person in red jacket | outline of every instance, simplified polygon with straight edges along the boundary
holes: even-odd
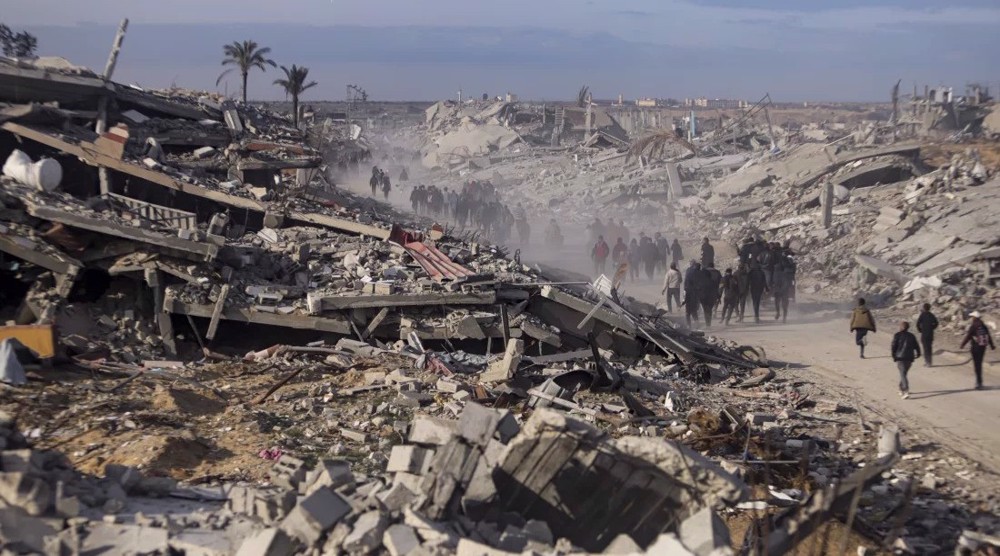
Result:
[[[594,264],[595,274],[604,274],[606,267],[606,262],[610,254],[610,248],[604,239],[603,235],[599,235],[597,240],[592,249],[591,256]]]
[[[981,319],[982,315],[977,311],[970,312],[971,322],[970,327],[961,345],[963,349],[966,344],[970,344],[971,355],[973,360],[976,383],[975,389],[979,390],[983,388],[982,373],[982,367],[987,345],[990,349],[995,350],[995,345],[991,335],[989,329]]]

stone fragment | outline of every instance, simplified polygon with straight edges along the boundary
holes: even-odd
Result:
[[[281,529],[272,527],[267,529],[262,530],[246,538],[237,551],[235,556],[290,556],[295,553],[295,542]]]
[[[376,549],[382,542],[383,535],[386,530],[387,524],[386,518],[379,511],[370,511],[361,515],[354,524],[353,529],[344,541],[343,550],[354,553],[367,553]]]
[[[395,524],[386,529],[382,541],[384,546],[391,556],[405,556],[416,550],[421,545],[414,529],[408,526],[401,524]]]
[[[341,519],[352,511],[351,505],[339,495],[328,489],[320,489],[310,495],[302,499],[282,521],[280,527],[291,536],[310,546],[317,542],[322,535]]]
[[[679,536],[682,544],[694,553],[700,556],[712,554],[716,549],[731,547],[729,530],[724,521],[710,508],[704,508],[682,522],[679,529]]]
[[[457,432],[457,422],[450,420],[436,418],[425,415],[417,415],[411,423],[408,439],[409,442],[417,444],[438,446],[446,444],[451,437]]]
[[[419,474],[426,472],[433,450],[427,449],[412,445],[395,445],[391,451],[388,464],[386,470],[388,472],[399,472]]]

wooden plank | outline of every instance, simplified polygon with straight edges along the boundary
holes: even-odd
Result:
[[[385,319],[389,313],[389,307],[383,307],[373,318],[362,333],[361,336],[362,341],[366,340]]]

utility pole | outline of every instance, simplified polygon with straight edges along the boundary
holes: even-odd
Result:
[[[116,34],[114,40],[106,65],[102,78],[106,83],[110,81],[116,65],[118,56],[120,52],[129,21],[126,17],[121,22]],[[101,135],[106,131],[107,125],[108,97],[106,93],[100,98],[98,109],[98,117],[95,128],[96,134]],[[99,171],[100,193],[104,195],[110,192],[110,177],[108,169],[100,166]]]

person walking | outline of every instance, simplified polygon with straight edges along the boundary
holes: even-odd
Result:
[[[738,276],[734,274],[732,268],[727,268],[721,280],[721,294],[723,302],[722,321],[728,326],[737,308],[741,294],[740,282]]]
[[[899,330],[894,336],[891,345],[891,355],[897,366],[900,376],[899,390],[900,396],[904,399],[908,399],[909,395],[909,385],[907,375],[915,359],[921,355],[920,347],[915,336],[909,330],[909,322],[900,322]]]
[[[610,249],[608,245],[605,241],[603,235],[598,235],[597,240],[592,249],[591,255],[594,265],[595,274],[603,274],[606,269],[606,263],[607,259],[610,254]]]
[[[996,350],[993,339],[988,328],[982,320],[982,316],[978,311],[974,311],[970,314],[971,320],[970,327],[961,345],[963,349],[966,344],[970,344],[971,354],[973,362],[976,379],[976,384],[975,389],[979,390],[983,388],[982,372],[983,362],[987,345],[993,350]]]
[[[869,309],[867,308],[865,299],[859,297],[857,307],[854,308],[851,319],[850,325],[850,329],[855,335],[855,341],[860,350],[860,358],[865,359],[865,346],[867,342],[866,337],[869,331],[875,334],[876,330],[876,326],[874,318]]]
[[[686,271],[684,276],[683,283],[685,295],[683,303],[686,308],[686,321],[689,326],[698,319],[698,308],[700,304],[702,281],[703,283],[700,265],[697,261],[691,260],[690,265]]]
[[[641,261],[639,244],[636,238],[632,238],[629,243],[628,252],[628,257],[629,275],[633,284],[639,275]]]
[[[920,338],[923,352],[924,366],[929,367],[933,366],[932,354],[934,337],[935,331],[939,325],[938,319],[931,311],[931,304],[925,303],[919,316],[917,322],[917,329],[920,334]]]
[[[628,264],[628,254],[629,250],[628,246],[624,241],[622,237],[618,237],[617,241],[612,251],[612,260],[615,265]]]
[[[714,267],[714,263],[710,263],[702,267],[701,272],[701,285],[699,286],[700,300],[702,306],[704,319],[707,328],[711,328],[712,320],[717,305],[718,305],[721,286],[722,274]]]
[[[656,264],[656,268],[657,272],[666,272],[668,261],[669,249],[670,243],[660,232],[656,232],[654,241],[656,246],[657,253]]]
[[[711,244],[709,238],[705,236],[701,249],[701,264],[704,269],[714,264],[715,252],[714,248]]]
[[[681,307],[680,294],[680,290],[682,283],[682,277],[677,267],[677,263],[671,263],[666,273],[661,295],[665,293],[667,300],[668,313],[672,313],[673,302],[675,301],[678,307]]]
[[[679,267],[680,265],[680,261],[683,260],[683,252],[678,240],[675,238],[672,243],[670,247],[672,262]]]
[[[372,168],[372,175],[369,182],[371,189],[371,193],[372,197],[375,197],[377,193],[377,190],[381,182],[381,170],[376,166]]]

